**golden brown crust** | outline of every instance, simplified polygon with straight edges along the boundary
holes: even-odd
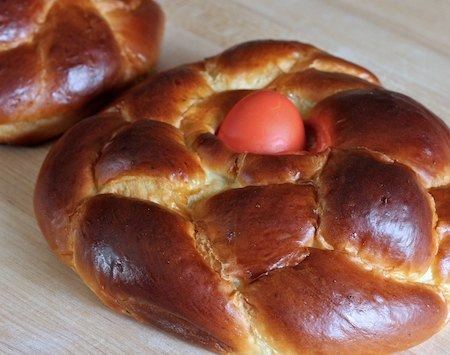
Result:
[[[442,187],[436,188],[429,190],[434,199],[436,207],[436,212],[438,217],[438,221],[437,230],[440,235],[441,240],[446,236],[450,236],[450,186],[446,186]]]
[[[180,124],[180,128],[184,133],[187,144],[196,152],[206,167],[219,174],[227,177],[234,178],[236,174],[237,162],[241,154],[234,153],[219,140],[216,134],[220,124],[226,115],[236,103],[250,93],[250,90],[233,90],[213,94],[196,104],[191,105],[184,113]]]
[[[335,93],[345,90],[371,88],[377,87],[377,85],[347,73],[333,72],[327,72],[311,68],[306,70],[284,75],[276,79],[269,85],[269,89],[281,92],[290,98],[296,105],[302,114],[307,115],[314,104]]]
[[[162,12],[158,4],[153,1],[139,1],[131,2],[127,5],[122,2],[112,6],[110,0],[100,0],[97,9],[105,18],[114,30],[113,34],[122,52],[122,56],[128,64],[125,68],[125,77],[130,79],[135,75],[134,71],[141,73],[146,73],[151,68],[158,58],[160,44],[164,29],[163,22],[164,20]]]
[[[229,90],[244,89],[250,84],[253,89],[260,88],[268,84],[276,77],[290,70],[294,72],[312,68],[327,72],[337,72],[348,73],[376,84],[378,80],[374,75],[364,68],[339,58],[329,55],[308,44],[291,41],[262,40],[247,42],[237,45],[206,61],[206,67],[208,74],[214,79],[215,87],[219,89],[225,87]]]
[[[117,101],[112,109],[118,109],[123,113],[131,120],[149,119],[161,121],[173,124],[177,124],[184,111],[188,108],[197,100],[202,98],[212,93],[212,90],[207,83],[204,77],[201,75],[197,66],[182,66],[159,74],[134,88]]]
[[[184,147],[183,137],[177,129],[166,123],[148,120],[141,120],[129,125],[118,131],[103,150],[95,166],[96,179],[99,185],[103,185],[109,181],[125,175],[137,176],[142,175],[164,177],[185,182],[203,177],[203,171],[199,164],[198,159]]]
[[[46,26],[38,35],[40,55],[44,63],[43,86],[40,99],[47,101],[45,116],[54,116],[63,110],[74,109],[84,97],[97,95],[101,89],[106,90],[116,85],[115,81],[121,76],[121,68],[120,49],[115,41],[113,33],[106,21],[96,13],[95,9],[74,4],[70,2],[59,1],[53,5],[46,17]],[[37,114],[41,113],[42,107],[36,107]]]
[[[39,25],[38,22],[40,12],[44,9],[44,0],[23,0],[21,1],[4,1],[0,2],[0,12],[2,15],[2,20],[0,26],[0,48],[6,46],[17,43],[21,41],[25,41],[28,36],[37,30]]]
[[[347,251],[359,255],[373,263],[402,270],[407,273],[422,273],[426,271],[437,251],[438,242],[435,233],[431,202],[427,192],[421,185],[412,171],[402,164],[381,161],[364,151],[333,151],[319,179],[319,191],[322,207],[320,233],[334,249]]]
[[[248,352],[379,352],[400,351],[428,338],[444,324],[447,310],[443,295],[448,296],[448,243],[443,235],[448,222],[447,189],[436,187],[448,180],[447,140],[448,128],[426,109],[404,96],[383,90],[372,72],[306,44],[285,41],[257,41],[240,44],[219,55],[197,63],[185,65],[154,76],[121,97],[99,116],[86,120],[72,129],[53,147],[42,168],[35,192],[35,211],[40,225],[54,252],[75,269],[107,306],[143,321],[150,322],[217,351]],[[215,135],[225,115],[238,100],[254,90],[269,87],[287,95],[303,113],[307,128],[307,151],[295,154],[270,156],[231,152]],[[423,155],[413,156],[415,139]],[[401,119],[411,125],[401,130],[396,119]],[[361,113],[366,105],[373,114],[362,118]],[[394,135],[404,142],[405,150],[398,148]],[[314,151],[320,141],[333,142]],[[379,141],[390,145],[385,151],[377,146]],[[383,111],[392,109],[392,123]],[[326,137],[335,130],[341,135]],[[340,126],[347,118],[350,126]]]
[[[319,52],[314,56],[312,58],[309,67],[314,68],[323,72],[345,73],[364,80],[370,83],[375,84],[379,84],[378,78],[372,73],[366,69],[354,63],[349,62],[341,58],[336,57],[323,52]]]
[[[244,347],[248,336],[246,326],[231,298],[232,288],[208,267],[196,249],[193,237],[193,229],[190,223],[181,217],[152,203],[109,195],[98,195],[89,200],[78,217],[79,225],[75,228],[74,265],[82,278],[99,297],[120,312],[138,313],[142,317],[151,316],[151,308],[159,308],[174,316],[165,323],[163,318],[158,320],[158,325],[204,344],[217,350],[227,350]]]
[[[15,113],[22,112],[33,111],[33,103],[38,100],[39,95],[43,88],[40,82],[40,68],[42,64],[41,58],[35,56],[36,48],[31,45],[17,47],[8,51],[0,52],[0,79],[0,123],[11,122]],[[21,65],[17,65],[20,61]]]
[[[314,188],[309,185],[279,184],[281,185],[250,186],[239,189],[228,190],[201,202],[193,208],[193,217],[198,231],[205,236],[213,252],[221,264],[223,274],[230,277],[251,281],[271,270],[297,264],[305,257],[304,246],[312,245],[317,224],[316,203]]]
[[[34,196],[34,209],[39,225],[51,247],[65,262],[71,262],[72,256],[72,246],[68,234],[69,219],[83,199],[95,192],[96,186],[92,166],[97,160],[101,150],[113,134],[127,123],[117,116],[109,115],[104,117],[100,116],[90,118],[85,120],[68,131],[53,147],[43,163],[36,185]],[[71,144],[75,139],[78,144]]]
[[[277,76],[288,70],[298,62],[304,62],[311,57],[314,53],[319,52],[316,48],[307,44],[291,41],[275,41],[267,40],[265,41],[252,41],[239,44],[228,49],[216,56],[208,59],[206,62],[206,69],[208,74],[213,80],[214,86],[216,90],[222,91],[223,89],[230,90],[244,89],[250,87],[253,89],[262,87],[266,85]]]
[[[214,133],[201,133],[197,135],[194,135],[195,139],[190,145],[193,150],[197,153],[202,162],[202,165],[218,174],[222,175],[225,177],[233,178],[236,176],[237,168],[237,162],[242,155],[231,151]],[[191,137],[188,136],[186,140],[189,141]]]
[[[404,283],[386,279],[353,263],[343,253],[312,249],[309,256],[297,266],[276,271],[243,288],[243,292],[252,309],[253,319],[258,329],[268,340],[271,346],[281,353],[354,353],[360,354],[393,352],[420,343],[442,327],[447,316],[447,307],[443,298],[426,286],[412,283]]]
[[[362,147],[383,153],[413,168],[421,177],[427,186],[438,186],[447,184],[450,179],[450,130],[446,127],[445,123],[424,107],[405,95],[385,90],[377,89],[373,90],[358,90],[343,92],[329,97],[316,106],[307,124],[314,129],[317,141],[315,149],[319,151],[329,146],[346,149]]]
[[[443,286],[447,288],[448,297],[450,295],[449,289],[450,277],[450,236],[447,235],[445,239],[440,243],[439,250],[436,256],[434,268],[434,273],[438,280]]]
[[[213,57],[208,60],[207,68],[210,75],[214,77],[218,76],[234,78],[243,75],[248,75],[252,77],[261,76],[267,71],[272,70],[276,67],[281,68],[285,61],[292,61],[292,64],[299,60],[303,62],[307,57],[309,59],[312,54],[319,52],[316,48],[310,45],[292,41],[263,40],[265,41],[251,41],[236,45]]]
[[[166,123],[152,120],[142,120],[131,123],[117,131],[99,155],[94,168],[98,190],[102,192],[111,192],[133,197],[148,199],[154,202],[162,204],[170,208],[175,208],[179,210],[185,210],[190,196],[198,192],[205,179],[205,174],[197,157],[185,147],[182,135],[176,128]]]
[[[158,5],[151,0],[140,0],[128,3],[119,0],[97,1],[84,0],[75,2],[67,0],[51,1],[24,1],[6,0],[0,6],[7,19],[0,27],[0,143],[31,144],[50,138],[61,133],[76,121],[92,113],[107,102],[105,94],[111,95],[133,79],[147,73],[154,63],[158,54],[163,28],[163,15]]]
[[[320,172],[327,159],[328,150],[317,154],[302,154],[276,155],[266,155],[246,154],[241,163],[238,175],[239,183],[243,185],[261,185],[285,183],[286,182],[295,183],[301,181],[312,181],[316,175]]]
[[[437,227],[436,229],[439,235],[441,241],[440,243],[439,250],[436,257],[433,272],[443,286],[447,288],[448,297],[450,298],[450,186],[443,187],[431,189],[430,192],[434,199],[436,207],[436,211],[438,219]]]

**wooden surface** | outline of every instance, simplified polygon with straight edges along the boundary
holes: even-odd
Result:
[[[424,104],[450,124],[450,42],[450,3],[445,0],[418,0],[378,1],[334,0],[286,1],[266,0],[257,1],[243,0],[212,1],[204,0],[169,0],[161,2],[167,16],[167,28],[164,47],[159,68],[163,69],[210,55],[241,41],[259,38],[286,38],[309,42],[330,52],[362,64],[378,75],[386,87],[408,94]],[[139,324],[132,320],[114,313],[105,308],[71,270],[62,265],[50,252],[34,221],[32,206],[32,192],[37,172],[50,145],[33,148],[0,147],[0,353],[38,352],[49,353],[119,353],[130,352],[167,354],[200,353],[204,351],[160,332],[152,327]],[[407,352],[414,354],[437,354],[450,353],[450,325],[443,331],[425,343]]]

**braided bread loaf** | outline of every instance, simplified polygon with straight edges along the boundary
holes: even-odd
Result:
[[[134,79],[148,72],[157,59],[163,30],[163,13],[157,4],[151,0],[2,0],[0,7],[0,143],[28,144],[40,142],[60,134],[81,118],[93,113],[102,104],[100,94],[105,96],[123,87]]]
[[[450,132],[444,123],[424,107],[404,95],[381,89],[376,77],[365,69],[305,44],[281,41],[258,41],[241,44],[207,60],[166,71],[134,88],[105,111],[76,125],[53,146],[41,169],[35,193],[35,214],[51,248],[64,262],[71,266],[106,305],[143,321],[149,322],[217,351],[370,353],[398,351],[422,342],[443,327],[446,321],[450,274]],[[260,87],[272,89],[289,97],[305,117],[308,139],[308,150],[297,154],[269,156],[233,153],[214,135],[226,113],[241,98]]]

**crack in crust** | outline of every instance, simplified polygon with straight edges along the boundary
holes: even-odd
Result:
[[[376,77],[365,69],[305,44],[279,41],[256,41],[242,44],[201,62],[185,65],[157,75],[131,90],[103,113],[120,119],[113,129],[101,134],[102,117],[93,118],[88,125],[94,133],[71,130],[51,152],[40,173],[35,200],[35,210],[42,229],[56,253],[73,267],[107,305],[160,326],[157,315],[142,315],[143,309],[130,311],[130,304],[137,301],[127,294],[156,281],[143,275],[141,283],[128,285],[121,294],[125,301],[115,303],[114,294],[103,290],[85,271],[99,266],[79,256],[78,265],[67,259],[67,245],[51,241],[63,237],[55,218],[49,218],[49,212],[64,207],[92,205],[102,196],[111,203],[128,204],[129,196],[145,215],[146,230],[140,232],[139,243],[147,243],[165,233],[157,227],[174,218],[190,225],[193,244],[187,248],[201,265],[215,275],[211,288],[228,298],[226,310],[235,328],[226,332],[205,328],[199,333],[189,331],[175,319],[161,315],[169,329],[219,351],[270,353],[327,351],[334,346],[343,351],[398,351],[417,344],[439,330],[445,322],[447,309],[443,296],[449,289],[442,273],[448,268],[447,216],[446,194],[438,191],[437,186],[447,183],[450,164],[450,133],[437,118],[412,100],[381,88]],[[292,100],[303,114],[308,132],[314,135],[307,152],[283,156],[263,156],[230,152],[216,137],[215,133],[227,111],[247,93],[264,87],[283,93]],[[402,108],[412,113],[411,124],[416,125],[401,137],[405,144],[413,144],[416,131],[423,128],[423,119],[431,124],[430,133],[436,140],[420,139],[429,156],[423,160],[412,160],[396,151],[385,151],[372,141],[362,145],[360,138],[367,126],[393,140],[387,127],[346,106],[346,99],[356,104],[378,100],[393,120],[402,118]],[[80,155],[80,162],[62,168],[72,170],[75,177],[87,165],[96,181],[85,180],[63,196],[56,196],[63,183],[51,163],[65,156],[72,159],[94,147],[99,153],[94,157]],[[97,229],[90,215],[64,210],[70,217],[70,229],[75,233],[82,225],[90,231],[83,238],[101,238],[108,245],[108,234]],[[336,274],[331,266],[328,274],[317,266],[332,257],[341,272]],[[372,313],[374,324],[385,324],[370,333],[361,314]],[[369,234],[340,243],[366,222]],[[146,261],[165,257],[166,250],[146,249]],[[193,324],[204,304],[190,304],[189,294],[182,294],[187,308],[194,307]],[[314,301],[317,293],[332,307],[333,324],[326,309]],[[163,314],[165,310],[160,299],[150,297],[147,303]],[[115,262],[130,261],[132,254],[120,256],[121,248],[114,250]],[[294,305],[307,315],[301,320],[288,305]],[[126,210],[106,218],[132,218]],[[404,233],[408,227],[416,228],[415,239]],[[86,146],[77,146],[78,133],[84,136]],[[88,195],[78,193],[89,185],[95,193]],[[257,264],[251,258],[256,252],[264,262]],[[93,244],[78,252],[90,253],[95,249]],[[153,202],[164,205],[164,219],[161,213]],[[302,292],[304,304],[292,297]],[[311,319],[307,309],[316,309],[316,316]],[[291,324],[292,331],[279,332],[287,324]],[[276,300],[285,305],[284,313],[277,307]],[[375,114],[381,122],[386,118],[375,110]],[[297,341],[299,332],[306,343]],[[283,255],[275,254],[284,245]],[[411,329],[407,336],[400,329]],[[130,193],[132,184],[140,185]],[[353,335],[361,344],[352,343]],[[375,314],[383,314],[383,323]],[[102,145],[93,144],[101,137]],[[428,157],[434,164],[426,166]],[[142,253],[130,248],[129,253]]]

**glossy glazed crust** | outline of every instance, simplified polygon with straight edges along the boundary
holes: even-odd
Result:
[[[75,218],[80,224],[74,227],[74,266],[84,280],[99,297],[120,311],[137,315],[142,318],[151,317],[152,308],[161,309],[166,313],[187,322],[178,327],[177,321],[158,319],[159,324],[188,338],[192,337],[196,340],[220,350],[227,350],[244,345],[248,336],[244,321],[233,303],[232,294],[233,289],[211,270],[196,249],[193,236],[194,227],[182,217],[153,203],[105,194],[91,198]]]
[[[138,85],[97,116],[85,120],[69,130],[51,150],[41,170],[35,193],[35,212],[41,228],[54,252],[74,269],[105,304],[118,311],[156,325],[216,351],[244,353],[281,352],[389,352],[402,350],[428,338],[446,323],[448,286],[446,275],[449,247],[444,234],[448,224],[448,189],[441,184],[448,179],[450,141],[448,129],[437,118],[413,100],[379,87],[375,76],[363,68],[323,52],[313,46],[289,41],[257,41],[241,44],[211,58],[163,72]],[[238,100],[256,89],[269,88],[287,95],[302,113],[307,124],[308,150],[294,154],[269,156],[230,152],[215,135],[225,115]],[[394,144],[384,150],[367,127],[377,130],[381,142],[388,144],[394,139],[388,127],[389,117],[393,117],[393,132],[400,132],[394,119],[403,119],[410,124],[401,135],[406,148],[404,152]],[[362,100],[373,115],[361,119],[361,110],[351,109]],[[414,140],[429,153],[426,157],[413,158]],[[367,132],[370,144],[359,146]]]
[[[34,194],[35,208],[35,214],[38,222],[51,248],[61,256],[64,261],[71,263],[73,251],[72,242],[68,235],[70,217],[76,210],[81,202],[88,197],[96,194],[96,183],[92,168],[104,146],[115,132],[126,124],[118,115],[107,115],[107,117],[98,116],[86,119],[70,129],[69,133],[56,142],[43,164],[36,186]],[[76,138],[77,144],[69,144]]]
[[[445,185],[450,182],[450,167],[448,163],[450,159],[450,133],[445,123],[424,107],[407,96],[385,90],[375,89],[373,90],[357,90],[343,92],[328,98],[315,107],[308,124],[316,133],[318,140],[314,148],[319,151],[331,146],[344,149],[363,148],[380,152],[389,156],[390,158],[411,166],[422,179],[427,187]]]
[[[297,266],[276,271],[243,289],[243,293],[254,309],[254,322],[261,324],[260,329],[274,348],[281,353],[357,353],[362,354],[391,352],[417,344],[439,330],[441,321],[448,311],[445,301],[425,285],[410,284],[389,280],[350,261],[344,253],[312,249],[310,255]]]
[[[96,164],[95,176],[98,184],[102,185],[106,184],[112,180],[116,180],[125,175],[140,175],[171,176],[186,183],[198,177],[202,177],[203,173],[198,160],[184,145],[183,137],[177,129],[166,123],[154,121],[140,121],[133,125],[128,125],[116,133],[109,143],[104,148]]]
[[[163,31],[163,14],[158,5],[151,0],[126,1],[120,0],[83,1],[57,0],[31,0],[25,1],[5,0],[0,5],[0,12],[7,15],[0,28],[0,143],[25,144],[37,143],[60,134],[77,121],[101,108],[113,94],[135,79],[149,72],[157,58]]]
[[[314,188],[309,185],[281,184],[264,186],[251,186],[225,191],[199,203],[193,207],[193,217],[198,233],[203,234],[210,244],[213,253],[222,265],[222,273],[228,277],[251,281],[274,269],[298,264],[305,257],[305,246],[311,246],[317,225],[316,202]]]
[[[321,199],[321,224],[320,233],[335,250],[345,250],[350,253],[357,254],[373,263],[400,270],[406,273],[422,273],[426,271],[437,252],[438,239],[435,232],[431,200],[427,192],[420,183],[413,171],[399,163],[382,161],[364,150],[356,151],[341,151],[335,150],[331,155],[319,179],[319,192]]]

